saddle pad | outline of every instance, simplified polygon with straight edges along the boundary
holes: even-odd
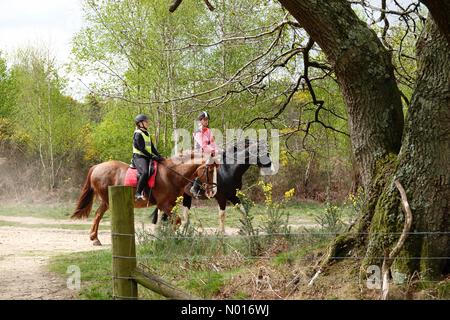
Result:
[[[137,169],[129,167],[127,171],[125,176],[124,185],[127,186],[137,187],[138,180],[137,177],[138,174]],[[155,184],[157,171],[157,162],[153,160],[153,174],[149,177],[148,184],[149,188],[153,188]]]

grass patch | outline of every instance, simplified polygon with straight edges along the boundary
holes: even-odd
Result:
[[[315,223],[314,218],[315,215],[323,212],[324,208],[323,204],[315,202],[307,202],[303,203],[294,203],[287,206],[286,211],[289,215],[289,219],[291,224]],[[219,221],[218,210],[216,206],[212,207],[193,207],[190,211],[190,216],[191,222],[200,227],[218,227]],[[241,216],[240,212],[231,206],[227,206],[225,222],[227,227],[239,228],[241,224],[239,220]],[[266,215],[264,205],[260,204],[256,204],[252,209],[252,213],[254,216],[253,222],[255,226],[261,225]]]
[[[49,270],[59,274],[63,277],[67,277],[66,273],[69,266],[74,265],[79,266],[81,273],[81,288],[78,294],[78,299],[99,300],[107,300],[112,299],[112,280],[111,276],[112,272],[112,259],[110,250],[101,250],[95,251],[66,254],[50,258]]]
[[[69,220],[72,213],[75,207],[75,203],[61,203],[49,204],[46,203],[42,204],[5,204],[0,207],[0,216],[28,217],[54,219]],[[215,201],[203,202],[194,203],[194,206],[190,212],[191,221],[201,227],[217,227],[219,222],[218,211]],[[290,220],[294,224],[298,221],[304,222],[306,220],[314,222],[314,214],[318,213],[324,210],[324,205],[316,202],[302,202],[300,203],[292,203],[285,209],[289,212]],[[227,206],[226,227],[238,228],[240,224],[239,219],[241,214],[230,205]],[[135,209],[135,221],[139,223],[143,222],[147,223],[150,222],[150,216],[155,207],[140,209]],[[263,219],[264,205],[256,204],[253,210],[255,218],[254,220],[255,224],[261,223]],[[95,203],[89,219],[91,221],[99,204]],[[109,211],[107,211],[101,222],[110,221]],[[210,206],[200,206],[206,203],[214,204]]]
[[[286,271],[286,264],[292,265],[302,257],[314,250],[322,248],[327,244],[323,238],[315,246],[311,245],[315,240],[300,238],[290,238],[288,249],[273,255],[269,260],[265,254],[260,257],[248,257],[246,244],[241,237],[222,237],[202,235],[172,237],[162,234],[159,239],[145,242],[137,247],[138,263],[142,264],[149,273],[160,276],[178,287],[205,299],[214,299],[220,296],[229,283],[237,281],[243,275],[247,275],[250,270],[262,265],[273,266]],[[58,273],[65,278],[67,269],[71,265],[77,265],[81,271],[81,288],[78,294],[78,299],[112,299],[112,287],[111,270],[112,260],[110,250],[95,251],[66,254],[51,258],[50,270]],[[139,299],[165,299],[157,294],[139,286]],[[232,299],[246,299],[250,297],[248,291],[242,288],[226,297]],[[271,254],[269,249],[264,253]]]
[[[443,281],[439,283],[438,283],[436,287],[437,293],[437,298],[440,299],[446,300],[450,300],[450,281]]]
[[[8,204],[0,206],[0,215],[7,216],[28,217],[43,218],[64,219],[68,219],[75,207],[75,204],[69,203],[57,203],[53,204]]]
[[[0,227],[22,227],[23,225],[22,223],[16,222],[4,221],[0,220]]]

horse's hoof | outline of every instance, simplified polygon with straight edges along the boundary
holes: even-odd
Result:
[[[93,241],[93,245],[96,246],[102,246],[101,242],[97,239]]]

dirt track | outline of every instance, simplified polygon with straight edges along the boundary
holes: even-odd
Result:
[[[20,224],[22,226],[0,226],[0,299],[71,299],[75,298],[75,292],[67,288],[66,280],[48,271],[46,267],[51,256],[65,253],[103,249],[110,247],[110,232],[99,232],[99,237],[103,243],[103,247],[94,247],[89,240],[87,230],[73,230],[53,228],[41,228],[32,225],[60,225],[65,223],[58,220],[37,218],[0,216],[0,221],[6,221]],[[90,224],[90,222],[80,222],[80,224]]]
[[[103,245],[99,247],[93,246],[89,239],[87,230],[79,230],[61,229],[60,225],[86,224],[90,226],[91,221],[72,221],[27,217],[0,216],[0,222],[19,224],[19,226],[0,226],[0,299],[43,299],[47,300],[58,299],[76,299],[76,292],[68,289],[64,278],[48,271],[48,265],[50,257],[65,253],[104,249],[111,248],[110,231],[100,231],[99,236]],[[226,234],[237,234],[237,229],[227,227]],[[206,232],[217,232],[216,228],[206,228]],[[108,225],[108,222],[102,222],[103,226]],[[43,225],[47,226],[45,228],[39,227]]]

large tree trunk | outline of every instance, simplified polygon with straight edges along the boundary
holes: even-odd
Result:
[[[397,154],[400,150],[404,119],[403,118],[401,98],[394,75],[390,54],[383,46],[374,32],[368,28],[366,24],[358,18],[348,2],[344,0],[280,0],[281,4],[297,19],[300,24],[323,50],[333,66],[348,109],[352,148],[360,170],[363,184],[367,189],[375,174],[377,162],[392,153]]]
[[[421,0],[428,8],[434,20],[441,32],[446,38],[447,42],[450,43],[450,0]]]
[[[382,262],[375,257],[383,257],[385,253],[398,238],[403,225],[404,218],[400,205],[400,196],[393,182],[398,178],[407,191],[413,213],[413,231],[435,233],[410,235],[401,254],[404,259],[398,259],[392,269],[408,273],[419,270],[426,278],[436,278],[448,269],[447,260],[434,258],[449,256],[449,221],[450,182],[449,169],[450,110],[449,106],[450,68],[449,48],[446,37],[430,19],[418,43],[418,81],[409,112],[407,125],[402,142],[403,118],[400,96],[394,75],[390,56],[374,33],[359,19],[345,0],[280,0],[281,4],[290,12],[321,47],[334,67],[348,109],[351,138],[355,159],[359,165],[367,196],[361,219],[352,232],[337,238],[327,257],[339,256],[355,245],[366,252],[365,264]],[[369,231],[368,239],[359,234]]]
[[[444,257],[450,256],[450,238],[448,234],[450,230],[450,46],[445,37],[431,17],[429,17],[426,27],[417,43],[418,67],[418,77],[416,87],[408,113],[404,138],[398,160],[398,168],[395,175],[378,202],[371,228],[368,257],[379,256],[398,236],[390,238],[380,237],[379,233],[400,231],[403,223],[403,215],[399,206],[399,196],[393,185],[393,179],[399,179],[407,191],[413,215],[414,232],[432,234],[411,234],[400,257],[393,266],[394,271],[410,274],[414,271],[419,271],[424,278],[434,279],[449,270],[448,261]],[[373,263],[373,259],[368,258],[366,263]]]

